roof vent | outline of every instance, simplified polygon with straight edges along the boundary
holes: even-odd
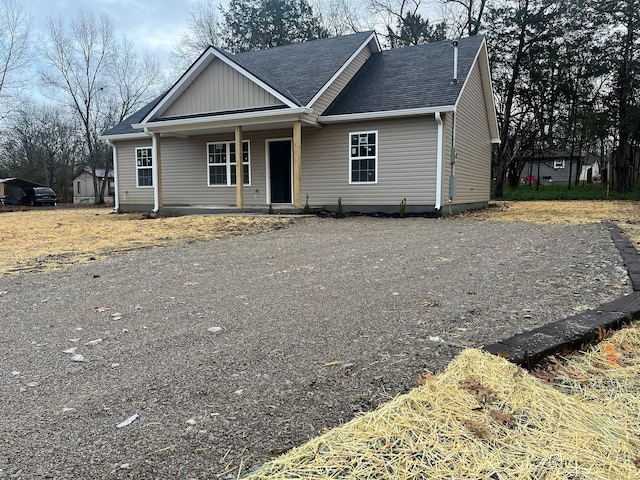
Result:
[[[453,82],[455,85],[458,81],[458,40],[454,40],[452,43],[453,49],[454,47],[453,58]]]

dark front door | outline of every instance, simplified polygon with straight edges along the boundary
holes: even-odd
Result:
[[[275,204],[292,202],[291,182],[291,140],[284,140],[280,141],[269,141],[269,156],[270,186],[271,196],[270,203]]]

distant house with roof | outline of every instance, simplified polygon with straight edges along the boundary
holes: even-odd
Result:
[[[540,184],[567,184],[574,181],[577,177],[579,181],[590,182],[600,177],[598,157],[585,152],[580,153],[574,152],[567,148],[548,148],[536,153],[530,153],[524,157],[521,179],[523,183],[537,183],[538,179]]]
[[[406,212],[428,212],[443,214],[488,205],[490,192],[492,144],[499,140],[485,38],[480,36],[383,51],[373,31],[233,55],[213,47],[208,48],[168,91],[101,136],[113,146],[116,208],[122,211],[154,211],[168,214],[189,211],[231,210],[299,209],[304,207],[335,209],[340,200],[345,211],[398,211],[401,202],[406,201]]]
[[[73,203],[80,203],[91,204],[95,203],[96,194],[91,168],[87,167],[78,175],[72,180],[73,188]],[[106,204],[114,204],[115,188],[115,180],[113,170],[106,171],[107,179],[107,186],[105,192],[104,200]],[[105,169],[96,169],[96,176],[99,187],[105,179]]]

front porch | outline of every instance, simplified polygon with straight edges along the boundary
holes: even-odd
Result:
[[[144,127],[152,141],[153,212],[180,212],[186,208],[190,211],[225,213],[252,212],[266,212],[278,205],[278,210],[293,211],[302,209],[302,124],[306,119],[300,114],[290,115],[281,115],[271,123],[263,123],[255,118],[248,117],[233,125],[216,118],[207,122],[185,122],[177,125],[172,122],[151,122]],[[227,164],[227,171],[223,171],[223,182],[235,191],[235,204],[228,202],[181,204],[176,204],[166,192],[163,180],[163,158],[166,152],[163,144],[173,140],[212,137],[231,133],[233,140],[225,144],[217,143],[212,145],[225,147],[223,151],[208,150],[208,186],[216,188],[221,174],[213,175],[213,171],[220,172],[219,168]],[[256,187],[249,171],[262,170],[264,190]],[[265,134],[264,151],[254,143],[256,131]],[[256,161],[265,165],[256,169]],[[206,144],[208,149],[214,140]],[[278,132],[287,132],[284,136]],[[250,141],[251,149],[246,145]]]

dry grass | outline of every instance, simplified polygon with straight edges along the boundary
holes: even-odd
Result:
[[[489,209],[462,214],[461,216],[483,220],[506,221],[519,221],[535,223],[561,223],[578,224],[608,221],[617,223],[623,231],[636,245],[640,245],[640,203],[632,201],[525,201],[521,202],[491,202]]]
[[[58,268],[120,252],[154,246],[178,244],[199,240],[208,240],[227,236],[248,234],[282,228],[289,220],[271,217],[239,217],[195,216],[149,219],[140,214],[113,214],[110,209],[25,210],[0,213],[0,230],[2,234],[0,245],[0,274]],[[524,202],[493,202],[487,210],[462,214],[461,217],[497,221],[521,221],[541,223],[558,222],[579,223],[615,221],[636,245],[640,244],[640,203],[627,201],[528,201]]]
[[[0,229],[3,238],[0,244],[0,274],[59,268],[72,264],[102,257],[115,253],[162,245],[182,244],[194,241],[257,233],[282,228],[291,222],[287,219],[268,217],[243,217],[193,216],[151,219],[139,214],[115,214],[106,209],[86,209],[48,210],[28,210],[0,213]]]
[[[640,330],[633,328],[622,330],[587,354],[576,354],[558,369],[556,385],[542,381],[503,359],[475,350],[466,350],[452,361],[444,373],[436,377],[421,377],[423,385],[377,409],[328,432],[268,463],[249,476],[246,480],[295,478],[316,479],[345,478],[360,479],[522,479],[640,479],[640,396]]]

